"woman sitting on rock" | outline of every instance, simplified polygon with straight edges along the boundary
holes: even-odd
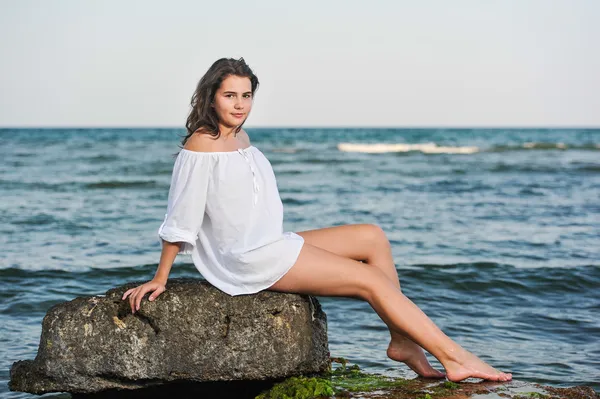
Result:
[[[243,59],[220,59],[214,63],[200,81],[191,101],[192,109],[186,124],[188,133],[182,142],[183,147],[175,160],[168,200],[167,213],[157,233],[162,241],[162,251],[157,271],[152,280],[124,293],[123,300],[128,298],[133,312],[139,309],[142,298],[151,291],[149,301],[155,300],[165,289],[170,269],[177,254],[190,254],[197,269],[208,282],[229,295],[252,294],[264,290],[314,295],[351,297],[367,301],[389,327],[391,338],[387,353],[391,359],[405,363],[420,376],[458,381],[471,377],[497,381],[510,381],[513,375],[496,370],[446,336],[416,305],[402,293],[389,242],[381,228],[370,224],[347,225],[299,232],[283,232],[283,207],[271,164],[260,150],[252,144],[242,126],[250,112],[259,81]],[[433,368],[426,358],[423,348],[436,357],[445,368],[445,374]]]

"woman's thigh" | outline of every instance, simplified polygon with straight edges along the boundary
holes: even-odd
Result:
[[[393,287],[393,284],[380,269],[369,265],[328,251],[305,242],[296,263],[281,279],[271,286],[267,290],[306,294],[321,296],[341,296],[368,300],[372,292],[388,286]]]
[[[341,256],[356,260],[365,261],[369,259],[375,249],[377,242],[385,240],[385,234],[378,226],[371,224],[351,224],[304,231],[296,233],[305,239],[305,242]]]

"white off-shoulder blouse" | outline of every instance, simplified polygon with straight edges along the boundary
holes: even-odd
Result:
[[[167,213],[158,231],[160,239],[170,242],[181,242],[179,254],[191,254],[194,265],[207,281],[222,291],[232,296],[259,292],[271,286],[287,273],[297,260],[304,243],[303,237],[293,232],[283,232],[283,208],[275,176],[271,164],[261,151],[253,145],[236,151],[220,152],[199,152],[182,149],[175,160],[168,197]]]

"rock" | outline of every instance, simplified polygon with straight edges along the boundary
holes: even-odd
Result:
[[[370,391],[358,390],[354,392],[344,391],[337,391],[331,399],[353,398],[370,399],[464,399],[472,398],[485,399],[599,399],[600,397],[590,386],[580,386],[565,388],[551,387],[529,382],[514,380],[510,382],[501,383],[477,380],[456,383],[435,381],[433,382],[418,378],[412,380],[396,381],[397,386],[393,387],[375,388]],[[267,397],[263,399],[271,399]]]
[[[442,380],[420,378],[408,379],[364,372],[355,364],[347,368],[348,359],[331,357],[331,363],[340,363],[342,367],[331,367],[330,371],[309,377],[291,377],[274,385],[257,396],[237,396],[236,399],[258,399],[307,398],[326,397],[332,399],[352,398],[371,399],[501,399],[600,399],[598,393],[591,387],[582,386],[566,388],[551,387],[525,381],[493,382],[471,378],[459,383]],[[192,397],[184,394],[180,397]]]
[[[35,360],[16,361],[11,368],[9,386],[11,390],[40,394],[51,392],[91,393],[114,389],[135,389],[177,381],[194,382],[247,380],[276,380],[292,376],[326,371],[329,366],[326,317],[317,299],[312,296],[263,291],[256,294],[231,297],[204,281],[192,279],[170,279],[166,290],[153,302],[143,299],[139,310],[132,314],[127,300],[121,300],[124,291],[141,283],[135,282],[107,291],[104,296],[82,297],[53,306],[43,319],[40,345]]]
[[[484,382],[463,382],[459,383],[439,382],[428,382],[421,379],[413,380],[406,380],[406,384],[400,384],[396,387],[379,389],[371,392],[348,392],[346,396],[342,395],[335,395],[331,399],[339,399],[347,397],[355,397],[363,399],[463,399],[469,398],[488,399],[599,399],[600,397],[590,386],[580,386],[564,388],[553,387],[522,381],[514,381],[504,383]]]

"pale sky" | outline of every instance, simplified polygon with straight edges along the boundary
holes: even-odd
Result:
[[[0,127],[184,127],[195,85],[213,62],[222,57],[244,58],[261,81],[246,127],[465,127],[524,127],[528,126],[565,127],[600,127],[600,0],[426,0],[422,1],[244,0],[213,1],[41,0],[0,0]]]

